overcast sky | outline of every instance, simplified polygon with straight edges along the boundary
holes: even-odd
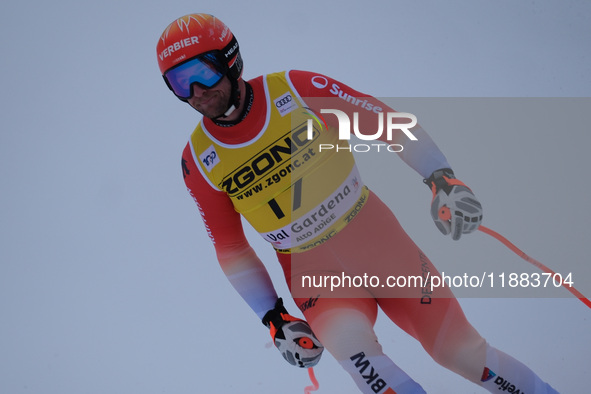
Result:
[[[212,12],[230,26],[240,43],[247,78],[291,68],[322,72],[376,97],[397,97],[402,111],[413,112],[447,156],[458,176],[471,186],[485,207],[485,224],[503,234],[534,257],[559,272],[573,272],[575,285],[591,297],[591,277],[587,247],[591,241],[588,162],[591,77],[591,3],[584,1],[302,1],[298,2],[216,1],[209,4],[191,1],[23,1],[0,4],[0,81],[0,392],[13,394],[250,393],[302,392],[308,381],[306,372],[289,366],[271,346],[267,331],[222,275],[195,205],[185,190],[180,169],[180,154],[200,116],[169,93],[159,74],[154,47],[162,31],[175,18],[193,12]],[[548,298],[461,297],[469,321],[493,344],[523,361],[564,394],[588,390],[588,361],[591,350],[591,310],[564,291],[547,292]],[[383,195],[409,233],[439,268],[451,272],[534,272],[529,265],[492,238],[478,232],[456,243],[438,233],[429,216],[430,194],[417,174],[395,157],[359,157],[370,186]],[[375,328],[387,354],[432,393],[481,393],[479,388],[435,364],[414,341],[381,315]],[[356,393],[348,376],[328,353],[315,369],[323,393]],[[281,297],[289,296],[271,249],[248,230],[257,251],[268,267]],[[376,166],[390,165],[391,179],[374,179]],[[297,315],[291,300],[286,307]]]

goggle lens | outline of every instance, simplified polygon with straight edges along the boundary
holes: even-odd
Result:
[[[192,95],[191,86],[195,83],[204,88],[210,88],[219,83],[225,74],[223,65],[218,60],[214,53],[200,55],[181,64],[167,71],[164,76],[175,95],[181,99],[189,99]]]

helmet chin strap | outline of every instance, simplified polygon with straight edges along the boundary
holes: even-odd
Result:
[[[236,111],[236,107],[233,103],[223,115],[223,117],[227,117],[231,115],[234,111],[235,109]]]

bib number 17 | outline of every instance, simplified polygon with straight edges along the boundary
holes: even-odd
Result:
[[[291,209],[293,213],[295,211],[301,207],[302,193],[302,178],[299,178],[292,186],[292,205]],[[277,218],[277,219],[281,219],[286,216],[284,212],[274,198],[267,202],[271,209]]]

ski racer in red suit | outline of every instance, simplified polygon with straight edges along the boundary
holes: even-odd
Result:
[[[287,361],[299,367],[315,366],[325,348],[333,355],[363,393],[424,393],[423,388],[384,354],[373,328],[379,307],[398,326],[418,340],[435,361],[491,392],[502,390],[515,393],[556,393],[525,365],[488,344],[469,323],[453,294],[448,287],[436,287],[425,300],[425,287],[351,286],[305,286],[305,279],[338,276],[345,278],[369,276],[384,279],[387,275],[410,276],[438,275],[437,269],[406,234],[389,208],[364,184],[346,139],[339,135],[343,113],[361,124],[371,118],[375,126],[376,115],[396,112],[381,102],[325,75],[295,70],[265,75],[246,81],[242,79],[242,60],[236,38],[226,25],[210,14],[190,14],[177,19],[166,28],[157,44],[158,63],[165,81],[176,96],[204,115],[182,153],[182,167],[185,184],[198,206],[221,267],[231,284],[268,328],[278,349]],[[482,207],[470,189],[456,178],[446,159],[424,130],[412,122],[384,119],[390,133],[382,133],[381,139],[423,178],[433,193],[431,214],[439,231],[456,239],[477,229],[482,219]],[[296,304],[306,320],[289,316],[265,268],[244,235],[241,218],[245,218],[262,237],[274,247]],[[452,214],[451,219],[440,218],[439,211],[446,206]],[[407,122],[409,130],[395,124]]]

